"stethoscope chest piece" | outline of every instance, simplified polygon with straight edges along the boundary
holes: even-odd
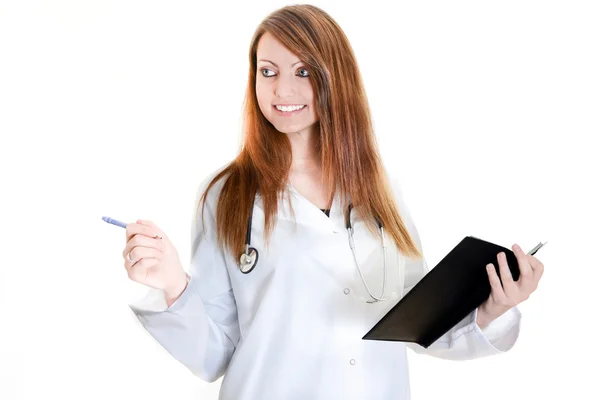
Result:
[[[252,247],[248,247],[247,251],[243,253],[240,258],[240,271],[245,274],[249,273],[253,270],[257,263],[258,259],[258,251]]]

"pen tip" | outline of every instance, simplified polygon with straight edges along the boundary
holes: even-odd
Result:
[[[109,222],[109,217],[103,216],[102,219],[103,221],[108,222]]]

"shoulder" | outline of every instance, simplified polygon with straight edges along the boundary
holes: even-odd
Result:
[[[405,209],[406,207],[404,196],[404,187],[401,174],[385,166],[385,170],[388,186],[397,203],[401,208]]]
[[[411,233],[412,234],[415,229],[411,213],[405,194],[405,188],[401,174],[391,169],[386,167],[386,171],[389,187],[395,200],[396,205],[402,219]]]
[[[204,209],[204,222],[209,224],[210,228],[215,228],[216,224],[216,212],[218,199],[224,184],[226,177],[224,176],[217,180],[207,192],[207,190],[210,184],[229,164],[225,164],[210,173],[199,180],[199,183],[196,184],[196,192],[193,204],[192,231],[195,232],[200,228]],[[205,194],[203,198],[201,197]]]
[[[209,184],[230,164],[225,164],[210,173],[200,180],[196,187],[196,192],[195,200],[196,205],[203,193],[207,191]],[[215,182],[206,195],[206,201],[211,204],[215,204],[218,197],[223,187],[225,180],[225,175],[219,179],[219,180]]]

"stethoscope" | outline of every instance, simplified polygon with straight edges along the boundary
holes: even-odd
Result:
[[[380,232],[382,252],[383,252],[383,283],[382,294],[378,297],[374,296],[371,292],[363,276],[357,261],[355,251],[355,245],[353,237],[354,232],[351,223],[351,218],[352,203],[349,203],[345,216],[345,223],[348,234],[349,243],[353,256],[355,264],[364,286],[372,299],[366,302],[371,303],[388,300],[389,296],[383,296],[385,292],[387,278],[386,273],[386,255],[387,255],[384,231],[382,224],[379,219],[375,218]],[[257,264],[259,256],[258,250],[250,245],[251,239],[251,232],[253,209],[252,205],[248,221],[246,237],[245,252],[241,254],[239,269],[244,274],[248,274],[254,269]]]

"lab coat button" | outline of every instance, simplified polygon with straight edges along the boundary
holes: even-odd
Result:
[[[345,294],[349,294],[350,290],[347,288],[345,288],[344,291]]]
[[[351,365],[355,365],[355,360],[353,359],[351,359],[350,362]]]

